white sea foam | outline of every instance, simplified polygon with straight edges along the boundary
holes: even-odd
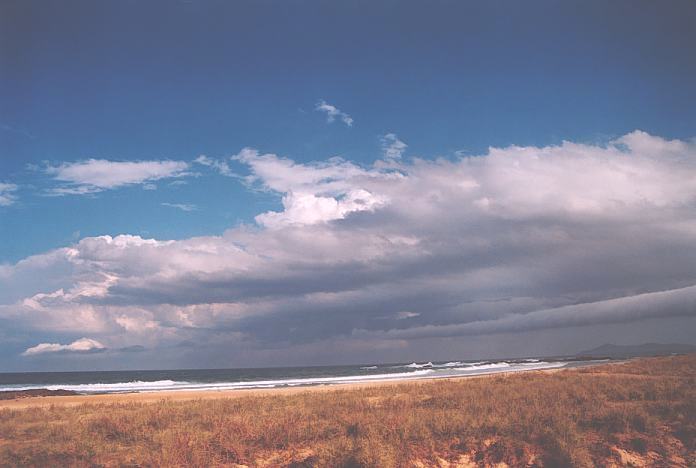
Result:
[[[490,371],[507,372],[512,372],[530,370],[538,370],[563,367],[568,364],[564,362],[536,362],[514,363],[501,362],[499,363],[484,364],[480,365],[452,369],[454,370],[461,371],[467,374],[490,373]]]
[[[414,362],[412,363],[407,365],[401,366],[397,366],[395,367],[414,368],[430,368],[434,367],[432,362],[428,362],[423,364],[419,364]]]
[[[82,393],[112,393],[166,391],[175,390],[220,390],[250,388],[270,388],[284,386],[315,385],[339,383],[353,383],[369,381],[394,380],[413,378],[423,376],[432,372],[432,370],[418,370],[409,372],[363,375],[286,379],[207,383],[201,383],[181,381],[163,380],[150,382],[138,381],[116,383],[72,384],[60,384],[44,386],[12,387],[0,387],[0,391],[14,391],[44,388],[50,390],[67,390]]]
[[[449,362],[442,364],[433,364],[432,367],[435,368],[441,368],[458,367],[466,364],[462,362],[458,361],[452,361],[454,362]]]
[[[120,392],[141,391],[145,390],[147,391],[168,390],[181,385],[189,385],[189,382],[176,381],[170,380],[160,380],[156,381],[136,381],[116,383],[67,384],[41,385],[0,387],[0,391],[18,391],[42,389],[53,390],[68,390],[83,393]]]
[[[68,390],[80,393],[122,392],[139,391],[148,391],[169,390],[184,385],[191,385],[187,382],[167,380],[159,380],[157,381],[137,381],[118,383],[98,383],[88,384],[66,385],[52,385],[45,388],[51,390]]]
[[[476,371],[494,369],[500,369],[512,367],[510,363],[504,362],[500,362],[498,363],[492,363],[473,365],[469,365],[465,367],[459,367],[455,368],[456,370],[471,371]]]

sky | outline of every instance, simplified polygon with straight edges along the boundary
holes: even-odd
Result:
[[[239,367],[441,360],[568,354],[605,343],[696,342],[696,3],[689,1],[374,2],[266,1],[6,1],[0,3],[0,371]]]

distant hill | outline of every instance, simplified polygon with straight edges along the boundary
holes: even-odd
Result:
[[[577,356],[609,357],[653,356],[675,354],[683,354],[696,352],[696,346],[683,344],[672,344],[647,343],[639,345],[623,345],[605,344],[596,348],[577,353]]]

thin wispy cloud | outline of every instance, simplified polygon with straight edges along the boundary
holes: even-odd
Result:
[[[15,203],[17,199],[15,193],[19,187],[15,184],[5,183],[0,182],[0,206],[9,206]]]
[[[164,202],[160,205],[164,206],[178,209],[182,211],[189,212],[197,210],[198,208],[197,206],[193,204],[189,204],[173,203]]]
[[[381,139],[381,143],[384,159],[391,160],[400,159],[405,151],[407,149],[408,145],[399,139],[396,134],[392,133],[386,133]]]
[[[19,129],[13,126],[5,124],[0,123],[0,130],[6,132],[15,134],[20,135],[29,139],[36,139],[36,136],[29,132],[25,130]]]
[[[213,169],[225,176],[231,177],[235,176],[230,167],[227,161],[223,160],[219,160],[208,157],[204,155],[201,155],[195,159],[194,162]]]
[[[50,189],[49,193],[56,195],[75,195],[95,193],[130,185],[144,184],[146,188],[150,188],[153,181],[169,178],[183,177],[187,175],[188,163],[181,161],[162,160],[140,161],[113,161],[101,159],[91,159],[82,161],[65,163],[55,166],[48,166],[43,170],[61,185]]]
[[[315,110],[325,113],[327,117],[327,122],[331,123],[338,119],[339,120],[349,127],[353,125],[353,119],[351,116],[337,108],[336,106],[330,104],[323,100],[320,100],[316,105]]]

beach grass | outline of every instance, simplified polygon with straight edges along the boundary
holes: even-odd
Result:
[[[557,371],[540,371],[461,379],[413,382],[323,391],[309,389],[291,394],[275,393],[189,401],[128,402],[103,404],[84,403],[78,406],[59,405],[0,410],[0,465],[7,466],[320,466],[506,466],[692,466],[696,466],[696,355],[637,359],[624,363]]]

